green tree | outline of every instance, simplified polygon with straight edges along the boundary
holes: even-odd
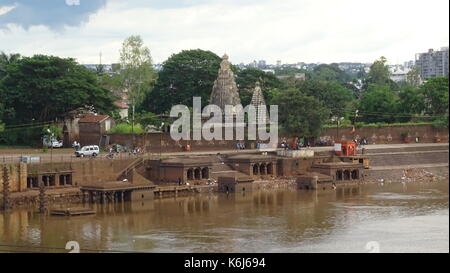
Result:
[[[17,61],[21,58],[21,55],[19,54],[9,54],[9,55],[4,52],[1,52],[0,55],[0,80],[4,77],[6,76],[6,72],[7,66]]]
[[[397,95],[386,85],[370,85],[368,90],[363,96],[360,102],[359,109],[361,114],[359,115],[364,122],[371,123],[383,122],[390,123],[395,122],[396,116],[395,111],[396,113],[398,99]]]
[[[181,104],[189,106],[192,105],[193,97],[198,96],[202,98],[203,105],[208,102],[215,81],[218,75],[218,71],[220,67],[221,58],[212,52],[197,49],[195,50],[184,50],[177,54],[172,55],[169,59],[164,62],[162,69],[159,73],[155,87],[152,92],[147,95],[141,108],[141,111],[149,111],[155,113],[163,113],[169,111],[173,105]]]
[[[347,109],[349,104],[353,99],[352,92],[341,84],[335,81],[314,80],[300,81],[297,86],[301,91],[307,95],[314,97],[320,101],[330,110],[330,115],[343,116]]]
[[[427,82],[420,87],[422,94],[424,98],[425,108],[425,113],[431,115],[448,115],[449,101],[449,77],[437,77],[428,79]]]
[[[314,68],[312,73],[310,74],[310,78],[314,80],[330,81],[334,81],[339,82],[343,84],[351,81],[351,77],[348,74],[341,70],[337,64],[320,64]]]
[[[274,104],[278,105],[279,111],[279,122],[282,128],[283,132],[289,135],[300,135],[306,137],[315,137],[319,135],[323,126],[329,118],[331,112],[320,101],[313,97],[305,94],[298,89],[294,88],[280,91],[274,99]]]
[[[162,121],[161,120],[156,114],[149,112],[141,112],[137,114],[136,120],[146,128],[151,125],[156,126],[160,126]]]
[[[94,106],[96,110],[102,113],[107,113],[114,108],[113,101],[109,93],[106,89],[100,87],[96,75],[84,67],[78,64],[72,59],[64,59],[51,56],[37,55],[33,57],[25,57],[7,66],[6,71],[6,75],[3,80],[3,87],[2,102],[4,105],[4,114],[3,118],[7,125],[22,124],[28,124],[34,121],[49,121],[61,116],[71,110],[88,105]]]
[[[139,105],[150,92],[154,84],[156,78],[156,74],[152,66],[152,60],[149,48],[144,46],[143,39],[139,36],[130,36],[123,42],[120,54],[120,66],[121,64],[120,74],[122,90],[126,91],[132,108],[132,123],[134,123],[134,112],[136,105]]]
[[[278,78],[274,74],[265,72],[261,70],[257,69],[249,68],[251,69],[242,69],[237,71],[236,76],[236,82],[238,86],[242,105],[246,106],[250,104],[256,82],[259,81],[264,97],[266,101],[266,104],[270,104],[273,96],[271,91],[275,88],[280,88],[282,84]]]
[[[310,73],[310,72],[304,69],[301,69],[293,67],[279,67],[281,68],[276,68],[274,69],[276,77],[277,76],[293,76],[296,74],[300,73],[304,73],[306,77],[309,77]]]
[[[390,78],[391,74],[389,68],[387,64],[387,60],[386,58],[382,56],[371,65],[370,70],[367,76],[366,80],[365,89],[367,89],[371,84],[382,85],[388,85],[392,87],[395,87],[395,82],[393,82]]]
[[[408,84],[412,86],[417,87],[421,84],[421,80],[419,68],[417,66],[413,66],[409,72],[407,73],[406,80],[407,84]]]
[[[400,90],[398,94],[398,101],[397,112],[404,116],[398,118],[398,121],[407,122],[411,120],[414,115],[418,116],[422,114],[425,108],[424,99],[423,95],[420,89],[410,85],[404,85]]]

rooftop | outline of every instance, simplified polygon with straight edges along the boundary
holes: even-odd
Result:
[[[107,115],[87,115],[83,117],[79,120],[79,123],[99,123],[105,120],[110,117]]]

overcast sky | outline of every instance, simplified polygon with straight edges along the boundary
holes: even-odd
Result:
[[[270,63],[280,60],[284,63],[305,62],[320,62],[324,63],[350,61],[359,62],[372,62],[380,56],[386,56],[392,64],[414,59],[415,53],[424,52],[431,48],[438,48],[449,45],[449,0],[252,0],[57,0],[0,0],[0,51],[30,56],[37,53],[76,58],[81,63],[99,63],[99,52],[102,52],[102,63],[118,62],[121,44],[125,38],[131,35],[140,35],[150,50],[155,63],[163,62],[171,55],[185,49],[199,48],[212,51],[219,55],[228,54],[233,63],[248,62],[263,59]]]

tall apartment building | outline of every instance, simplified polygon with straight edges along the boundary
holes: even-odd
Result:
[[[424,79],[441,76],[449,76],[449,47],[444,47],[439,50],[435,51],[433,49],[429,49],[429,51],[425,53],[420,53],[416,54],[416,65],[419,69],[422,79]]]

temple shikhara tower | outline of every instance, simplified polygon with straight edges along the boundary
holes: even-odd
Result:
[[[267,124],[268,119],[266,103],[265,102],[261,87],[259,82],[256,82],[256,85],[253,94],[251,102],[251,105],[255,107],[256,111],[256,123],[259,124]]]
[[[231,65],[228,60],[228,56],[225,54],[222,58],[219,71],[218,76],[214,84],[210,99],[210,103],[218,106],[224,111],[226,105],[230,105],[235,106],[241,104],[238,89],[235,80],[234,74],[231,69]]]

